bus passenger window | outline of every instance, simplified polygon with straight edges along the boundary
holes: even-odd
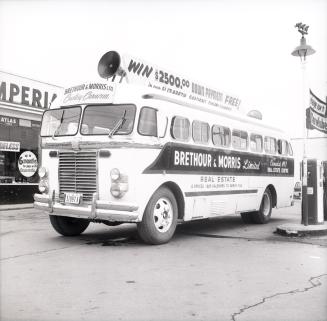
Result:
[[[174,139],[186,141],[189,139],[190,133],[190,123],[188,119],[183,117],[175,116],[174,118],[173,116],[171,127],[171,135]]]
[[[293,156],[293,150],[291,145],[288,141],[288,155]]]
[[[265,153],[266,152],[271,154],[275,154],[276,152],[276,139],[272,137],[265,137],[264,144]]]
[[[237,149],[246,150],[248,146],[248,136],[247,132],[239,130],[233,130],[232,135],[232,146]]]
[[[203,122],[194,120],[192,124],[192,133],[193,139],[195,143],[207,143],[209,139],[209,135],[210,129],[208,123]]]
[[[250,150],[254,152],[262,152],[263,146],[263,140],[261,135],[253,134],[251,134],[250,137]]]
[[[288,150],[287,146],[288,144],[286,140],[278,140],[278,153],[282,155],[287,155]]]
[[[230,146],[231,138],[230,129],[226,127],[215,125],[213,125],[212,128],[212,141],[215,146],[229,147]]]
[[[141,135],[148,136],[153,136],[157,137],[157,112],[158,111],[153,108],[147,107],[142,107],[140,114],[138,126],[138,131]]]

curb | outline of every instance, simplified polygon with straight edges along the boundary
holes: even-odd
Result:
[[[283,236],[291,237],[295,237],[316,236],[320,236],[327,235],[327,224],[323,223],[324,224],[310,225],[306,226],[301,224],[284,224],[280,226],[277,227],[276,232],[277,233]]]
[[[0,213],[1,211],[14,210],[20,210],[24,209],[33,208],[34,206],[34,204],[32,203],[24,203],[22,204],[12,204],[4,205],[0,205]]]

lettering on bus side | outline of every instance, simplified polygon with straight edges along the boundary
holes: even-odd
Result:
[[[167,143],[162,150],[155,161],[149,167],[145,169],[144,173],[157,173],[163,171],[170,173],[199,174],[217,174],[274,176],[294,176],[294,160],[290,158],[272,155],[262,154],[255,154],[232,150],[217,149],[205,147],[196,147],[184,144],[174,143]]]

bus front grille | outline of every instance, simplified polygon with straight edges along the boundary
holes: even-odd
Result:
[[[60,198],[63,198],[65,193],[78,193],[83,195],[83,202],[91,202],[93,195],[97,190],[97,152],[80,151],[78,152],[59,152],[59,192]]]

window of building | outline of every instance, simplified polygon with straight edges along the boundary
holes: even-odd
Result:
[[[209,136],[210,128],[208,123],[195,120],[192,124],[192,133],[193,139],[195,143],[207,143],[209,139]]]
[[[190,123],[188,119],[183,117],[177,116],[175,116],[172,120],[171,130],[171,134],[174,139],[186,141],[189,139],[190,133]]]
[[[215,146],[229,147],[231,142],[231,136],[230,129],[226,127],[217,125],[213,125],[212,128],[212,141]]]
[[[263,148],[263,140],[261,135],[255,134],[251,134],[250,137],[250,150],[254,152],[262,152]]]
[[[272,154],[275,154],[276,152],[276,139],[272,137],[268,137],[266,136],[264,140],[264,146],[265,152]]]
[[[153,136],[157,137],[157,110],[153,108],[147,107],[143,107],[140,112],[140,114],[138,126],[138,131],[141,135],[148,136]]]
[[[2,117],[11,120],[11,125],[5,124],[0,122],[0,184],[17,183],[37,183],[39,179],[37,171],[33,173],[32,170],[28,172],[24,172],[24,166],[20,166],[20,157],[25,152],[32,154],[38,159],[39,140],[40,126],[40,122],[38,121],[22,119],[4,116]]]
[[[248,146],[248,136],[247,132],[239,130],[233,130],[232,135],[232,146],[237,149],[246,150]]]

